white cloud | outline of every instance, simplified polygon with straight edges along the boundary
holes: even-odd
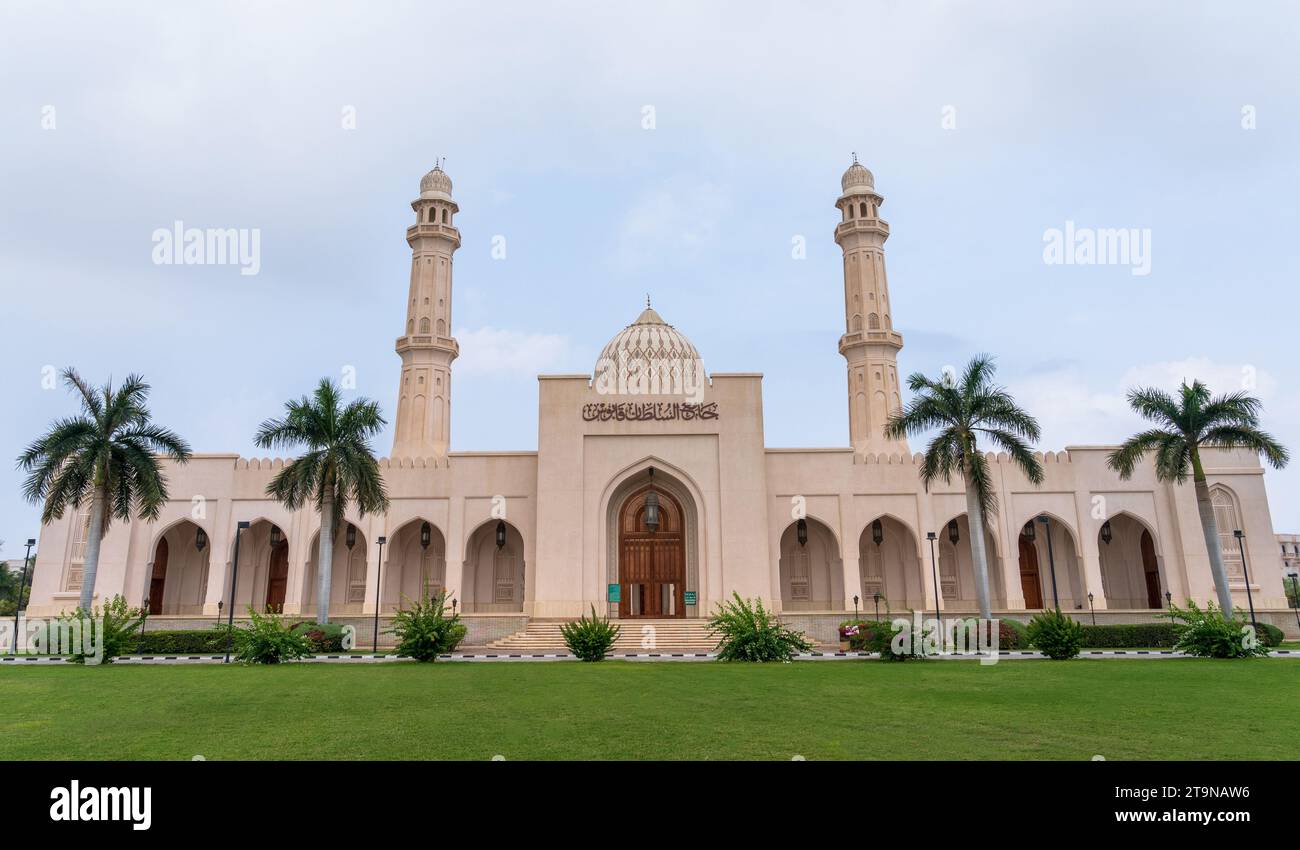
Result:
[[[462,351],[453,368],[456,375],[489,375],[532,376],[572,363],[570,340],[561,334],[529,333],[486,326],[475,330],[461,329],[455,333]]]
[[[1042,431],[1041,448],[1058,451],[1068,445],[1116,444],[1122,441],[1145,425],[1130,408],[1125,396],[1130,388],[1154,386],[1173,393],[1183,380],[1201,379],[1216,394],[1246,390],[1259,397],[1267,408],[1276,393],[1277,381],[1271,374],[1247,364],[1215,362],[1204,356],[1139,365],[1126,370],[1114,384],[1106,385],[1073,369],[1064,369],[1013,382],[1009,388],[1023,407],[1038,418]],[[1279,405],[1270,408],[1269,420],[1277,427],[1295,417],[1292,405]]]

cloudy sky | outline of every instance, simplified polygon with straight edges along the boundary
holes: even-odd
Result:
[[[358,392],[393,408],[410,259],[404,236],[420,177],[443,155],[462,209],[452,319],[463,353],[454,366],[453,449],[535,449],[537,372],[589,372],[603,343],[637,315],[645,296],[698,346],[709,371],[762,371],[769,446],[847,445],[840,252],[832,239],[840,177],[854,150],[874,173],[894,233],[886,246],[895,324],[906,338],[900,368],[934,373],[983,350],[998,356],[1001,379],[1044,424],[1043,448],[1116,442],[1138,427],[1122,399],[1126,386],[1201,377],[1223,391],[1254,385],[1271,430],[1300,451],[1295,335],[1300,129],[1300,15],[1289,3],[1229,3],[620,2],[550,3],[75,4],[6,2],[0,8],[0,277],[4,307],[0,444],[11,457],[75,402],[62,388],[45,388],[49,367],[75,366],[96,383],[139,370],[152,382],[155,418],[186,435],[196,450],[252,453],[255,427],[321,378],[355,368]],[[152,233],[174,224],[259,229],[261,269],[153,264]],[[1080,228],[1136,228],[1150,237],[1150,274],[1136,276],[1127,265],[1046,265],[1043,234],[1069,222]],[[10,557],[37,531],[38,510],[22,502],[16,470],[0,473],[0,536]],[[1277,531],[1300,531],[1300,468],[1266,476]],[[794,238],[806,239],[806,259],[791,257]]]

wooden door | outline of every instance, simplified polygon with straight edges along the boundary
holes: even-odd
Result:
[[[1148,531],[1143,530],[1141,541],[1141,550],[1147,593],[1148,607],[1154,609],[1162,609],[1161,590],[1157,559],[1155,554],[1153,539]]]
[[[671,496],[659,489],[646,486],[630,495],[625,501],[619,515],[619,550],[620,618],[680,618],[685,616],[685,556],[683,516],[680,506]],[[644,523],[645,497],[652,488],[658,494],[660,521],[657,530],[651,531]]]
[[[164,538],[159,541],[155,556],[149,591],[149,615],[158,615],[162,614],[163,599],[169,555],[168,541]]]
[[[1043,607],[1039,567],[1036,547],[1033,542],[1022,534],[1019,538],[1019,561],[1022,590],[1027,609],[1039,609]]]
[[[282,543],[272,549],[268,573],[266,596],[266,610],[278,613],[282,612],[286,594],[288,567],[288,548],[287,543]]]

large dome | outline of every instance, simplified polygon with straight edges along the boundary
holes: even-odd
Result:
[[[641,381],[649,381],[651,392],[667,393],[684,384],[688,390],[702,385],[705,374],[700,354],[688,339],[664,320],[648,305],[634,322],[621,331],[604,347],[596,364],[595,377],[599,382],[604,377],[612,391],[618,391],[611,381],[619,380],[635,387]]]

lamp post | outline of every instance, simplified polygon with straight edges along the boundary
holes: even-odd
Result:
[[[875,617],[876,621],[879,621],[879,608],[880,592],[873,592],[873,599],[875,607]]]
[[[139,640],[143,639],[144,632],[150,604],[150,598],[147,594],[143,599],[142,608],[142,614],[140,626],[140,631]]]
[[[1166,591],[1165,596],[1167,603],[1168,612],[1172,613],[1172,595],[1170,591]]]
[[[940,589],[938,580],[936,554],[935,553],[935,542],[937,538],[937,534],[932,531],[927,533],[927,539],[930,543],[930,547],[932,564],[932,576],[934,587],[936,609],[935,610],[936,633],[938,634],[939,625]]]
[[[854,619],[856,622],[859,618],[858,613],[859,595],[855,595],[853,598],[854,608]]]
[[[1255,611],[1253,607],[1253,595],[1251,590],[1249,573],[1246,558],[1244,551],[1244,532],[1240,529],[1235,529],[1233,533],[1238,543],[1241,556],[1245,581],[1252,627],[1258,635],[1259,630],[1257,625]],[[1224,612],[1226,617],[1229,612]]]
[[[373,642],[372,653],[377,655],[378,628],[379,622],[379,614],[381,605],[382,583],[382,566],[383,562],[382,553],[383,548],[386,542],[386,536],[381,535],[377,538],[378,548],[378,555],[377,582],[375,608],[373,631]]]
[[[1054,557],[1051,530],[1050,519],[1046,514],[1038,516],[1038,521],[1045,525],[1046,538],[1049,557],[1049,567],[1051,574],[1052,581],[1054,606],[1058,614],[1060,613],[1059,598],[1056,577],[1054,567]]]
[[[246,521],[237,522],[234,550],[229,608],[227,612],[228,618],[228,636],[224,663],[229,663],[233,639],[233,616],[235,604],[234,600],[237,586],[240,534],[244,530],[250,527],[250,522]]]
[[[23,601],[29,566],[31,549],[36,543],[35,538],[29,538],[26,542],[26,550],[24,558],[24,566],[15,603],[14,637],[12,650],[15,656],[18,652],[19,622],[19,612],[23,607]]]
[[[1094,598],[1094,594],[1090,591],[1088,594],[1089,607],[1093,626],[1096,626],[1095,611],[1093,604]]]
[[[1298,628],[1300,628],[1300,575],[1293,575],[1291,576],[1296,604],[1294,607],[1294,611],[1296,618]]]

